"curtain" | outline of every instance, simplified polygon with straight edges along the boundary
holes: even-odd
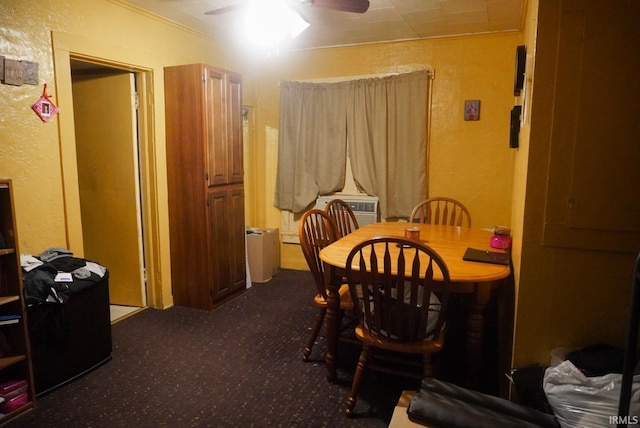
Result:
[[[280,118],[278,164],[274,202],[275,207],[296,213],[303,212],[314,202],[318,195],[338,191],[344,187],[346,163],[346,123],[344,86],[339,84],[320,84],[284,81],[280,85]]]
[[[351,165],[357,186],[367,193],[379,197],[382,218],[408,217],[414,206],[426,197],[426,164],[430,78],[428,71],[421,71],[401,75],[356,81],[352,86],[347,108],[348,137],[351,154]]]
[[[358,188],[367,194],[379,197],[382,218],[408,217],[414,205],[426,197],[426,161],[428,126],[428,110],[431,73],[427,70],[381,78],[365,79],[336,83],[280,82],[280,124],[278,166],[274,204],[278,208],[296,213],[305,211],[321,195],[341,190],[344,186],[347,140],[349,144],[352,171]]]

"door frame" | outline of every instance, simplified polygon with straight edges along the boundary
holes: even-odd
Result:
[[[150,58],[147,54],[91,40],[62,33],[52,32],[55,73],[56,93],[60,110],[59,121],[61,165],[65,215],[67,248],[79,257],[84,256],[78,183],[77,163],[71,80],[71,59],[129,71],[135,74],[139,99],[138,121],[140,168],[140,185],[144,255],[144,264],[146,268],[146,301],[149,306],[161,308],[169,306],[173,303],[165,301],[162,282],[162,265],[167,265],[171,261],[162,259],[159,210],[157,156],[155,143],[154,98],[154,74],[159,67],[153,67],[157,59]]]

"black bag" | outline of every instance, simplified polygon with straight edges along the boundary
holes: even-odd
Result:
[[[614,346],[606,344],[595,344],[567,354],[567,359],[573,363],[586,377],[602,376],[611,373],[622,373],[624,361],[624,349],[618,348]]]

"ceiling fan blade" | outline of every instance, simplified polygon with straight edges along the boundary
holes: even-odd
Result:
[[[302,2],[310,5],[314,7],[329,9],[339,11],[358,13],[363,13],[367,11],[370,4],[369,0],[304,0]]]
[[[231,5],[208,11],[203,14],[207,15],[219,15],[231,12],[238,10],[242,7],[240,4],[234,4],[236,5]]]

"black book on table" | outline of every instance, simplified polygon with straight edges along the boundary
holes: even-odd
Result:
[[[508,252],[497,252],[472,248],[467,248],[463,257],[463,260],[467,261],[471,261],[494,264],[509,265],[510,261],[510,256]]]

